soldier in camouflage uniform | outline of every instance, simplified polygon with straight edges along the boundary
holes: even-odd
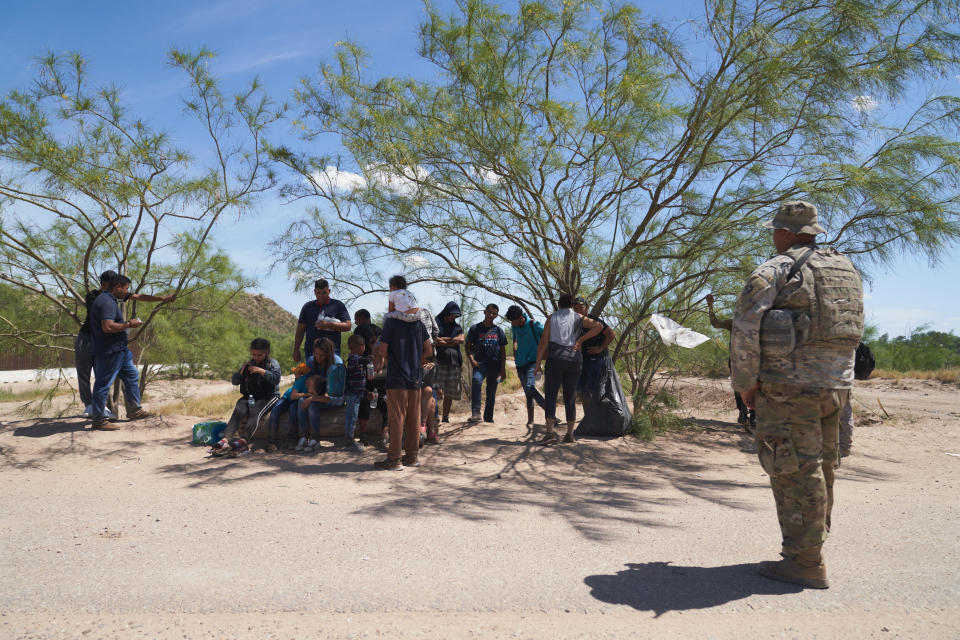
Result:
[[[782,561],[761,563],[759,573],[770,578],[817,588],[829,587],[821,549],[828,535],[833,499],[834,471],[838,466],[839,411],[846,403],[854,378],[854,352],[863,331],[862,280],[850,260],[832,248],[819,248],[814,237],[825,230],[818,225],[816,206],[800,201],[783,204],[767,227],[773,229],[773,242],[779,254],[753,270],[736,304],[731,347],[732,384],[749,408],[756,408],[756,436],[760,463],[770,478],[782,534]]]

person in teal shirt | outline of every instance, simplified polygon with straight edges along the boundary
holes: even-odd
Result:
[[[519,306],[511,305],[504,316],[511,322],[511,329],[514,346],[515,363],[519,379],[526,396],[528,418],[527,424],[532,426],[534,419],[534,403],[542,409],[544,405],[544,398],[536,388],[534,370],[538,346],[543,330],[543,325],[536,321],[529,319]]]

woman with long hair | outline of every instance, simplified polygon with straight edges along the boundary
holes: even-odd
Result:
[[[300,439],[296,447],[296,451],[313,451],[319,447],[320,423],[324,412],[343,406],[346,371],[341,357],[336,354],[331,340],[324,337],[315,340],[313,347],[313,355],[308,358],[306,364],[310,369],[307,385],[309,396],[301,400],[298,418],[300,429]],[[309,434],[306,432],[309,425]]]

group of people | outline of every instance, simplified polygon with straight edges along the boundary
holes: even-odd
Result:
[[[438,422],[449,422],[452,403],[462,397],[464,353],[471,366],[471,415],[467,422],[493,421],[497,387],[506,377],[506,333],[497,325],[499,306],[487,304],[483,319],[465,332],[459,322],[462,313],[456,302],[449,302],[436,317],[420,306],[401,274],[390,278],[388,302],[382,328],[372,323],[370,312],[363,308],[354,314],[355,329],[346,342],[350,353],[344,361],[340,353],[341,335],[353,328],[346,304],[331,297],[329,283],[322,279],[315,281],[315,299],[305,303],[298,318],[293,355],[299,363],[304,339],[312,353],[293,369],[296,381],[281,395],[279,391],[280,366],[270,355],[270,342],[258,337],[250,344],[250,357],[232,377],[241,394],[222,437],[212,450],[218,455],[238,447],[245,449],[262,418],[269,412],[268,452],[280,448],[280,419],[286,414],[291,433],[298,437],[295,451],[317,451],[324,412],[344,407],[342,445],[361,454],[371,442],[366,431],[371,409],[380,410],[386,427],[373,443],[387,451],[387,458],[377,463],[378,468],[393,469],[419,465],[418,447],[439,443]],[[517,305],[510,306],[504,316],[510,322],[517,373],[526,397],[528,424],[533,425],[535,404],[545,411],[546,433],[540,442],[555,445],[561,438],[556,429],[557,394],[563,389],[566,429],[562,441],[573,442],[576,397],[588,402],[615,333],[597,316],[588,315],[585,300],[565,294],[558,301],[559,309],[543,324],[532,319]],[[546,376],[543,395],[535,386],[546,364]]]
[[[829,586],[822,551],[831,524],[835,470],[841,463],[840,415],[849,411],[849,397],[855,376],[855,352],[863,333],[863,280],[849,259],[833,248],[817,246],[816,235],[823,233],[814,204],[797,200],[782,205],[768,224],[777,255],[752,271],[729,320],[731,381],[741,407],[741,421],[753,425],[760,463],[770,479],[782,535],[781,561],[761,563],[760,573],[769,578],[821,589]],[[363,435],[372,403],[387,415],[387,455],[374,466],[389,471],[417,465],[422,431],[427,430],[426,442],[436,443],[436,417],[448,421],[451,404],[461,394],[462,345],[471,365],[471,422],[493,421],[497,386],[505,376],[506,335],[496,324],[500,309],[493,303],[486,307],[483,320],[463,333],[460,308],[451,301],[435,318],[419,305],[402,275],[390,278],[388,307],[381,329],[372,324],[369,311],[357,310],[346,363],[340,356],[340,335],[353,327],[345,304],[332,298],[326,280],[315,282],[315,299],[305,304],[298,319],[293,357],[299,363],[303,338],[313,353],[295,369],[296,381],[281,397],[279,393],[280,367],[270,356],[270,342],[259,338],[250,343],[250,359],[232,377],[243,393],[228,423],[226,445],[238,430],[249,436],[265,410],[271,410],[270,446],[276,447],[278,420],[285,412],[297,430],[299,450],[317,446],[316,424],[326,411],[345,406],[344,437],[357,452],[363,449],[353,438],[358,424]],[[553,314],[541,325],[514,305],[504,315],[511,325],[517,371],[527,399],[528,421],[532,422],[534,405],[542,406],[546,419],[545,445],[559,442],[556,397],[563,390],[566,442],[572,442],[577,386],[589,387],[614,333],[600,319],[587,314],[585,301],[563,293]],[[124,321],[120,303],[127,299],[170,300],[129,294],[129,279],[108,271],[101,276],[102,289],[87,296],[88,320],[77,337],[76,350],[81,393],[95,428],[112,428],[107,407],[107,393],[117,375],[123,380],[129,418],[143,417],[135,368],[126,341],[126,329],[139,326],[139,320]],[[544,394],[534,385],[546,367]],[[89,392],[91,366],[97,379]],[[482,385],[487,387],[481,415]]]

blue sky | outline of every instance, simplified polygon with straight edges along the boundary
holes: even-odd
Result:
[[[429,74],[429,69],[416,57],[416,33],[423,11],[419,0],[355,0],[351,3],[248,0],[228,2],[72,2],[8,3],[0,30],[0,92],[28,85],[34,74],[33,58],[50,50],[55,52],[78,51],[86,57],[96,80],[119,84],[131,109],[156,126],[185,137],[190,135],[181,115],[179,97],[184,88],[183,75],[164,66],[166,51],[172,47],[195,49],[205,45],[219,54],[213,66],[228,88],[238,88],[256,74],[277,99],[289,99],[298,78],[313,71],[319,62],[331,59],[336,41],[349,38],[359,42],[371,53],[371,75]],[[960,333],[960,290],[955,281],[960,271],[960,252],[953,246],[940,265],[930,265],[925,258],[907,255],[868,274],[867,319],[883,333],[898,335],[921,325]],[[270,274],[270,258],[263,245],[278,229],[298,216],[304,204],[287,205],[273,199],[263,201],[258,213],[240,224],[224,225],[214,240],[261,283],[261,290],[294,313],[310,295],[294,291],[282,268]],[[678,21],[703,7],[700,2],[639,2],[645,11]],[[440,292],[421,292],[430,307],[442,305]],[[380,299],[361,300],[373,310],[384,303]],[[437,0],[436,6],[453,7],[451,0]]]

